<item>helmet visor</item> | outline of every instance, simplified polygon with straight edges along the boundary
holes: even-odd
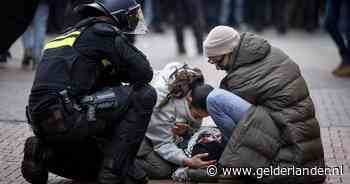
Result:
[[[148,31],[144,18],[142,11],[139,5],[138,7],[132,10],[130,10],[127,16],[128,16],[128,29],[125,31],[123,31],[127,34],[144,34],[148,32]]]

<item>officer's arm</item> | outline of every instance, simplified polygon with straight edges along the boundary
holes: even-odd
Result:
[[[117,63],[120,67],[119,69],[123,70],[122,74],[126,75],[124,79],[125,79],[132,84],[143,84],[148,83],[152,80],[153,76],[153,71],[151,67],[149,62],[144,54],[135,47],[128,42],[125,37],[121,36],[116,36],[115,41],[115,48],[116,52],[114,52],[119,54],[121,60]]]
[[[116,73],[115,75],[118,80],[123,80],[121,81],[133,84],[142,84],[149,83],[152,79],[153,75],[153,71],[146,57],[139,50],[129,43],[125,36],[121,33],[114,29],[112,25],[104,23],[98,23],[94,25],[93,31],[95,35],[98,39],[93,39],[93,42],[97,50],[101,52],[107,60],[111,62],[115,68]]]

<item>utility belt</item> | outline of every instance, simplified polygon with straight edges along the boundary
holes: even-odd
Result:
[[[113,108],[119,112],[123,112],[127,110],[128,104],[128,99],[131,92],[131,88],[121,87],[117,87],[115,88],[106,88],[93,94],[85,96],[79,100],[74,99],[69,96],[67,90],[63,90],[56,94],[56,100],[54,102],[46,104],[47,108],[39,108],[44,110],[33,112],[29,111],[28,106],[26,111],[27,117],[29,123],[32,127],[34,132],[39,134],[43,132],[46,134],[63,133],[73,126],[78,118],[77,116],[80,115],[85,114],[87,122],[96,122],[96,114],[99,110],[103,110]]]

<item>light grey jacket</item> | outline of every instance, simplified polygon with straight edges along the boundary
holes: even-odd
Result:
[[[176,137],[172,133],[171,129],[174,127],[176,122],[187,123],[193,128],[196,129],[201,126],[201,120],[197,120],[192,117],[189,108],[186,98],[178,99],[171,99],[168,104],[161,108],[162,109],[157,108],[160,102],[167,96],[168,92],[168,84],[172,82],[174,78],[169,78],[172,73],[178,68],[182,67],[184,65],[180,63],[170,63],[160,71],[156,72],[151,84],[155,88],[157,92],[157,103],[153,113],[146,133],[146,137],[152,141],[154,151],[160,155],[164,159],[168,161],[177,165],[182,165],[184,160],[187,156],[182,149],[179,148],[176,143]]]

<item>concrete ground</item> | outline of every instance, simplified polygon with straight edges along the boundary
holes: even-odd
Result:
[[[331,71],[338,65],[340,60],[335,47],[329,36],[322,32],[310,34],[297,31],[292,31],[284,36],[277,35],[274,30],[269,30],[264,32],[263,36],[269,40],[272,44],[283,49],[293,59],[298,63],[307,82],[310,89],[311,95],[315,104],[317,116],[320,122],[323,143],[325,151],[326,162],[328,166],[343,166],[344,170],[344,174],[340,176],[329,176],[327,179],[327,184],[343,183],[350,184],[350,78],[345,79],[337,78],[331,75]],[[25,139],[32,134],[25,120],[24,109],[35,73],[30,70],[21,69],[20,61],[23,54],[20,42],[16,42],[11,49],[13,57],[6,66],[0,69],[0,184],[12,184],[26,183],[22,177],[19,169],[21,160],[23,155],[23,144]],[[152,65],[155,69],[159,69],[169,62],[176,61],[180,61],[185,62],[192,66],[196,66],[203,70],[207,81],[216,87],[225,73],[216,71],[214,66],[209,65],[204,57],[196,55],[192,35],[190,31],[186,32],[187,41],[188,55],[179,57],[176,53],[176,48],[175,39],[172,31],[168,30],[165,34],[158,35],[154,34],[150,34],[146,36],[139,37],[136,44],[148,57]],[[49,183],[53,184],[64,183],[76,183],[50,174]],[[153,184],[168,183],[174,183],[170,181],[152,181]],[[211,124],[211,120],[207,118],[206,123]]]

